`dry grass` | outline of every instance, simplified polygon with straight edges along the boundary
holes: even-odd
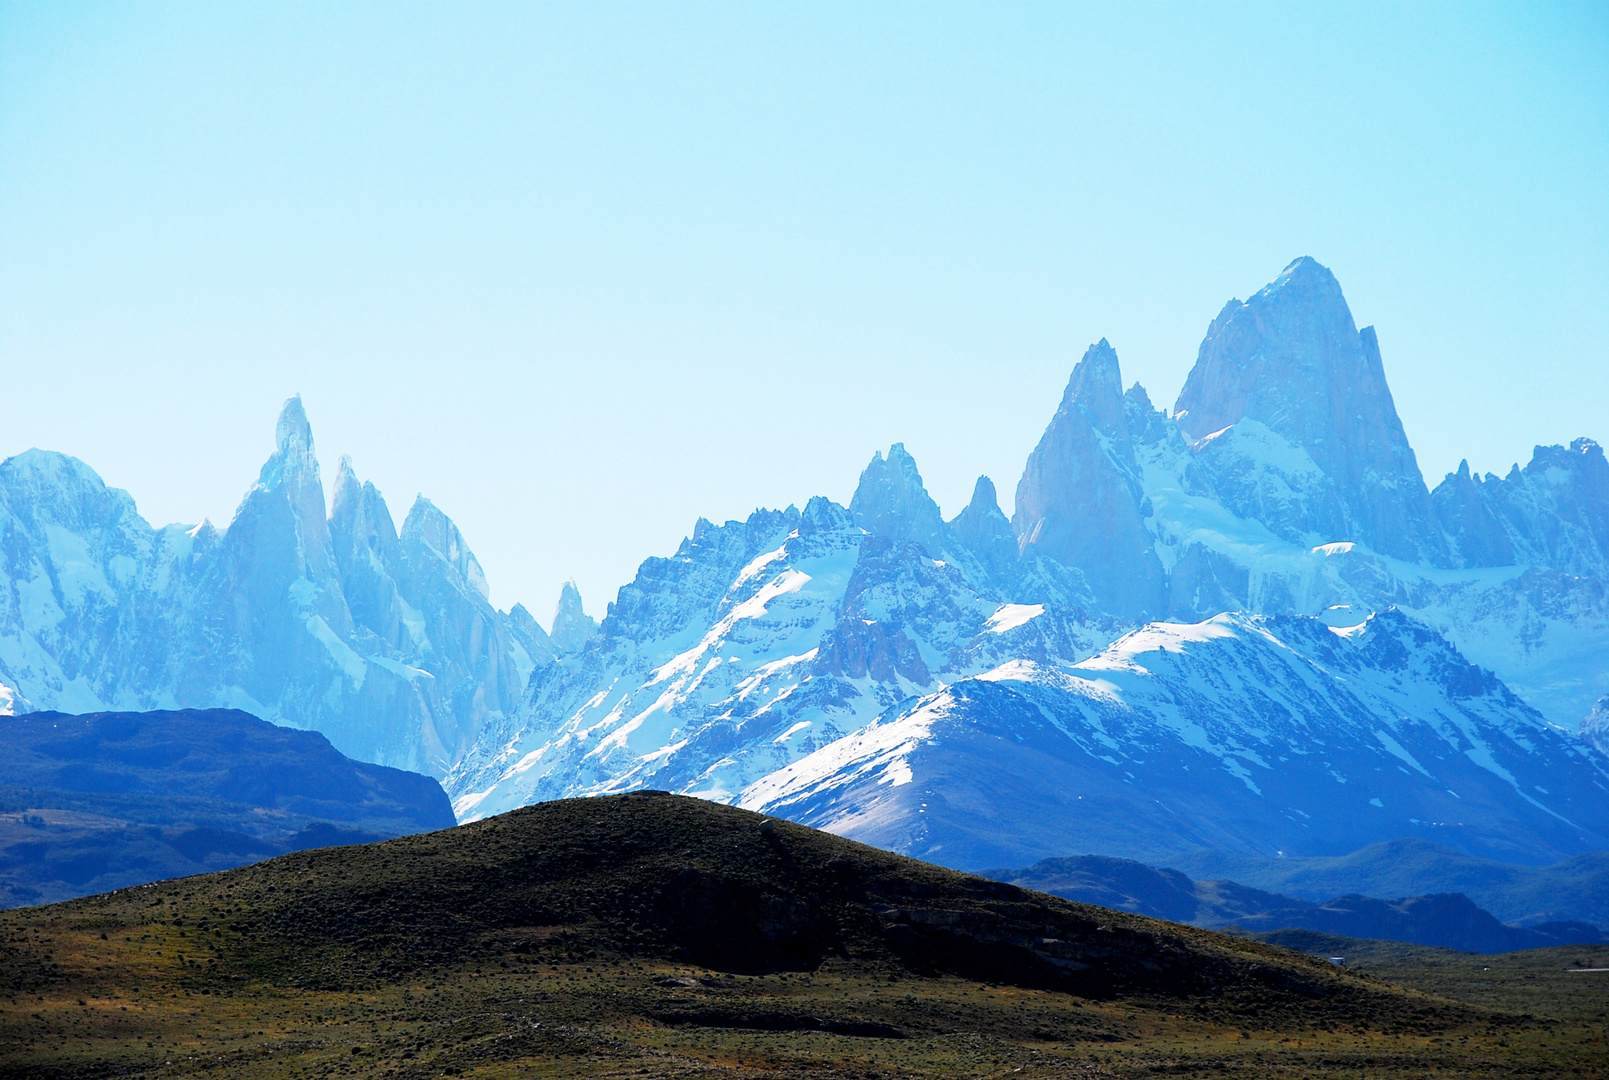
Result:
[[[498,844],[525,857],[560,827],[573,839],[580,820],[555,811],[485,828],[287,857],[257,866],[0,915],[0,1076],[529,1077],[932,1077],[1099,1076],[1418,1077],[1603,1076],[1609,1069],[1605,1022],[1609,973],[1567,973],[1565,967],[1609,967],[1609,949],[1571,948],[1485,959],[1404,946],[1356,946],[1351,974],[1256,943],[1055,902],[1044,909],[1071,927],[1087,914],[1146,940],[1173,941],[1207,965],[1239,964],[1208,993],[1184,979],[1108,994],[1086,978],[1081,993],[1034,976],[973,978],[864,936],[824,883],[815,895],[841,936],[808,962],[716,966],[689,956],[672,922],[626,926],[600,918],[585,875],[508,883],[526,907],[545,888],[577,905],[570,921],[536,920],[501,922],[486,912],[469,919],[445,872],[499,874]],[[723,808],[686,810],[680,800],[582,808],[610,830],[627,820],[671,867],[708,848],[738,852],[754,820]],[[806,830],[777,826],[789,857],[806,866],[813,845],[838,868],[849,857],[878,872],[874,901],[905,882],[929,903],[960,910],[969,879],[909,863]],[[400,922],[388,941],[381,917],[364,922],[362,910],[402,911],[451,925],[453,933],[431,936]],[[617,878],[623,856],[594,860],[599,882]],[[640,889],[658,886],[634,863]]]

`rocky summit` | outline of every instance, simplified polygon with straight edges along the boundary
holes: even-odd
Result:
[[[462,821],[552,799],[656,788],[759,807],[959,866],[1013,864],[1097,848],[1136,858],[1209,845],[1251,856],[1325,856],[1405,835],[1500,859],[1551,860],[1602,845],[1609,807],[1604,700],[1609,686],[1609,466],[1591,438],[1542,447],[1503,478],[1460,470],[1428,489],[1387,385],[1388,342],[1356,322],[1333,273],[1302,257],[1247,301],[1231,300],[1211,323],[1176,405],[1159,409],[1138,383],[1125,389],[1118,350],[1102,339],[1081,356],[1018,480],[1009,519],[985,476],[965,509],[946,519],[903,444],[872,455],[847,506],[823,497],[721,523],[699,519],[675,553],[646,560],[595,624],[567,585],[547,635],[524,607],[496,611],[465,539],[429,500],[418,500],[398,530],[378,493],[342,462],[328,512],[302,404],[287,402],[273,455],[228,527],[152,527],[77,460],[33,450],[0,464],[0,706],[12,711],[226,705],[325,733],[343,753],[440,775]]]
[[[276,448],[225,530],[203,524],[154,529],[138,515],[133,501],[71,456],[34,450],[0,463],[0,643],[0,681],[11,712],[48,709],[70,712],[164,708],[238,708],[279,723],[318,730],[348,756],[440,776],[471,746],[484,723],[517,707],[530,671],[553,655],[547,636],[533,620],[492,608],[483,572],[455,525],[425,498],[415,501],[399,532],[383,498],[341,459],[332,512],[328,512],[311,430],[299,397],[285,403],[276,428]]]

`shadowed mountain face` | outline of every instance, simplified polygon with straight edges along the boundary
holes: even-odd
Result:
[[[278,727],[232,709],[76,715],[47,712],[0,718],[0,904],[48,902],[102,890],[232,866],[303,848],[374,840],[451,826],[454,819],[441,786],[427,776],[350,760],[337,752],[321,734]]]
[[[1596,926],[1580,921],[1544,923],[1527,927],[1505,925],[1460,893],[1444,893],[1387,901],[1351,893],[1319,904],[1256,889],[1230,881],[1194,881],[1178,870],[1154,868],[1131,860],[1097,856],[1048,859],[1021,870],[991,870],[985,876],[1071,899],[1200,926],[1262,932],[1294,928],[1355,938],[1397,941],[1470,952],[1496,953],[1569,944],[1597,944],[1605,940]]]

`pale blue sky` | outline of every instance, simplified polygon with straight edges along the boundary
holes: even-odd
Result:
[[[1082,349],[1104,335],[1158,404],[1172,404],[1211,316],[1307,253],[1337,272],[1360,325],[1375,324],[1405,427],[1431,484],[1466,455],[1476,469],[1503,472],[1535,444],[1609,432],[1609,7],[1521,5],[828,6],[98,5],[0,4],[0,456],[35,445],[76,454],[135,497],[151,521],[227,520],[269,450],[279,402],[302,392],[328,480],[342,452],[381,488],[399,520],[420,490],[459,521],[504,606],[521,599],[545,622],[563,578],[574,575],[596,614],[646,555],[670,553],[698,515],[718,520],[823,494],[845,501],[871,451],[904,440],[948,517],[961,509],[979,472],[995,478],[1005,503]]]

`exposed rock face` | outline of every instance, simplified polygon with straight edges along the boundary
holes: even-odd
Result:
[[[1129,431],[1117,355],[1104,339],[1089,349],[1074,370],[1061,404],[1045,433],[1030,456],[1017,489],[1013,527],[1023,550],[1042,554],[1081,571],[1100,608],[1121,617],[1139,619],[1163,614],[1166,609],[1165,576],[1145,520],[1148,509]]]
[[[551,639],[555,650],[561,654],[573,654],[578,652],[597,634],[598,626],[597,621],[585,614],[581,596],[574,580],[568,580],[562,587],[553,618]]]
[[[1472,475],[1465,459],[1455,473],[1449,473],[1432,493],[1432,505],[1439,521],[1445,530],[1454,559],[1465,566],[1505,566],[1514,564],[1516,554],[1514,544],[1493,511],[1490,498],[1484,495],[1482,478]],[[1492,481],[1500,483],[1493,475]]]
[[[1416,562],[1441,562],[1445,557],[1423,479],[1396,412],[1372,327],[1358,332],[1335,277],[1313,259],[1304,257],[1290,264],[1274,282],[1243,304],[1232,300],[1213,322],[1174,409],[1179,427],[1192,441],[1206,440],[1238,428],[1236,439],[1249,438],[1261,453],[1221,455],[1204,445],[1220,499],[1239,516],[1261,520],[1281,536],[1320,543],[1357,540],[1381,553]],[[1284,466],[1269,474],[1272,461]]]
[[[1482,567],[1534,564],[1575,576],[1609,574],[1609,465],[1600,444],[1582,437],[1568,446],[1536,446],[1531,462],[1522,470],[1517,464],[1504,479],[1488,473],[1483,479],[1470,476],[1466,461],[1437,487],[1432,496],[1436,512],[1464,565]]]
[[[966,508],[947,524],[952,540],[976,559],[991,583],[1009,583],[1018,571],[1018,545],[1010,521],[1000,509],[994,483],[986,476],[980,476],[976,482],[973,495]]]
[[[1581,727],[1581,735],[1592,743],[1601,751],[1609,756],[1609,694],[1598,700],[1595,706],[1583,719]]]
[[[877,452],[863,472],[848,508],[856,523],[870,533],[918,543],[934,558],[941,557],[945,546],[945,527],[939,508],[926,490],[914,460],[900,442],[891,446],[887,459]]]
[[[148,526],[125,493],[109,489],[85,465],[62,455],[33,451],[0,464],[0,527],[6,536],[0,606],[0,685],[6,686],[10,711],[236,707],[281,724],[318,729],[350,757],[441,775],[472,743],[482,724],[518,704],[533,667],[552,658],[546,636],[529,616],[513,621],[488,603],[485,577],[455,525],[425,499],[416,503],[398,536],[384,499],[343,460],[337,474],[333,512],[329,517],[310,426],[298,397],[285,404],[276,428],[276,447],[227,529]]]

